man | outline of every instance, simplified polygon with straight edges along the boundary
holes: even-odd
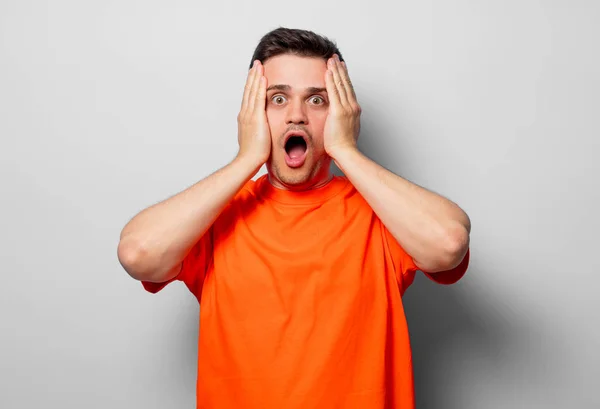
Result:
[[[123,228],[118,254],[124,269],[154,294],[174,280],[182,281],[200,302],[200,332],[198,344],[197,407],[225,409],[321,409],[343,409],[414,408],[413,379],[409,335],[401,298],[419,270],[438,283],[451,284],[463,277],[469,262],[470,219],[457,205],[390,172],[363,155],[357,148],[361,110],[340,53],[333,42],[310,31],[280,28],[263,36],[254,54],[238,119],[239,153],[231,163],[182,192],[139,213]],[[332,159],[346,176],[333,176],[329,168]],[[269,173],[252,182],[252,178],[265,162]]]

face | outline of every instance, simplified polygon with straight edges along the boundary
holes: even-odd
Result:
[[[324,58],[303,57],[287,54],[273,57],[264,62],[264,74],[267,80],[266,113],[271,133],[272,143],[271,155],[266,164],[271,183],[277,187],[292,190],[309,189],[325,184],[330,178],[330,167],[331,159],[325,152],[323,141],[323,134],[329,106],[325,84],[326,62]]]

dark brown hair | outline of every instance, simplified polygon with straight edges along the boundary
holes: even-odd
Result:
[[[284,28],[286,27],[279,27],[264,35],[257,46],[250,62],[250,69],[255,60],[259,60],[264,64],[267,59],[283,54],[290,54],[308,57],[320,57],[326,60],[336,54],[343,60],[342,56],[335,42],[323,36],[307,30]]]

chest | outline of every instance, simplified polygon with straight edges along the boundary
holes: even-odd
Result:
[[[313,209],[309,212],[281,213],[275,208],[268,212],[252,214],[246,217],[237,217],[227,234],[216,238],[212,265],[206,277],[203,305],[208,305],[211,299],[234,307],[239,319],[265,311],[278,312],[286,316],[296,316],[300,310],[304,312],[317,310],[322,314],[334,313],[338,308],[352,309],[370,308],[377,303],[385,304],[385,296],[393,275],[383,241],[380,220],[370,211],[359,212],[341,208],[337,213],[326,209]]]

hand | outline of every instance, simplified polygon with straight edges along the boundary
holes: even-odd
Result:
[[[256,60],[248,75],[244,91],[241,109],[237,118],[238,126],[238,136],[239,150],[238,157],[248,157],[257,162],[257,165],[262,166],[269,158],[271,151],[271,136],[265,109],[266,99],[266,77],[263,76],[264,68],[260,62]]]
[[[360,131],[360,120],[361,108],[357,101],[355,93],[351,83],[345,63],[340,61],[338,56],[334,55],[327,63],[328,67],[326,74],[326,86],[329,99],[329,109],[324,128],[324,147],[329,156],[334,157],[334,152],[339,149],[348,148],[356,148],[356,146]]]

